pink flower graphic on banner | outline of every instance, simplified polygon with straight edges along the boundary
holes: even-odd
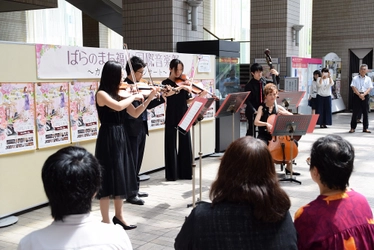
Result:
[[[37,62],[38,67],[40,64],[40,60],[44,53],[48,51],[50,49],[56,49],[54,50],[61,48],[61,46],[59,45],[52,45],[40,44],[36,44],[35,47]]]
[[[82,87],[81,83],[77,82],[75,82],[73,86],[73,90],[75,91],[78,96],[79,94],[79,93]]]
[[[9,95],[11,93],[12,89],[13,89],[11,84],[3,84],[0,89],[1,92],[5,95]]]
[[[36,113],[41,115],[41,116],[45,117],[45,108],[43,103],[39,104],[38,104],[36,108]]]
[[[0,129],[0,141],[4,141],[6,138],[6,134],[4,130],[1,131]]]
[[[46,95],[48,92],[49,94],[50,88],[49,84],[42,84],[39,89],[40,89],[41,93],[44,95]]]

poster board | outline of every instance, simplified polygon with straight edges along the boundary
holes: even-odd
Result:
[[[71,142],[78,142],[88,140],[92,140],[97,138],[99,121],[97,112],[96,107],[96,102],[95,95],[98,88],[98,82],[81,82],[75,81],[69,83],[69,118],[71,130]]]
[[[36,149],[36,142],[35,133],[36,129],[35,124],[35,118],[34,114],[35,108],[34,99],[35,91],[33,83],[0,83],[0,155],[4,154],[13,153]]]
[[[37,148],[43,148],[66,144],[70,143],[70,128],[68,107],[69,103],[68,92],[68,82],[56,83],[49,82],[47,83],[37,83],[35,86],[35,102],[36,108],[35,112],[36,116],[37,132]]]

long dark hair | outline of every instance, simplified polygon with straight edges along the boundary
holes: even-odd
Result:
[[[317,80],[315,77],[316,73],[318,76],[318,77],[322,77],[321,71],[317,70],[316,69],[313,73],[313,77],[314,81],[318,81]]]
[[[102,71],[100,83],[98,90],[102,90],[106,92],[111,96],[116,99],[118,96],[119,87],[122,76],[122,66],[119,62],[113,61],[107,61],[104,66]]]
[[[214,205],[221,202],[246,203],[253,207],[255,217],[260,220],[267,222],[275,222],[283,219],[290,206],[290,200],[287,194],[279,185],[276,174],[272,157],[266,145],[263,141],[247,136],[238,139],[229,145],[221,161],[216,179],[212,185],[210,192],[210,197]]]
[[[170,69],[174,70],[175,74],[177,71],[179,63],[182,67],[182,73],[184,69],[184,64],[178,59],[172,59],[169,66]]]

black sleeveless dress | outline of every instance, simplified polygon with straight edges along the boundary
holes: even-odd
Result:
[[[268,142],[272,139],[272,135],[267,131],[267,127],[265,126],[259,126],[258,129],[259,131],[258,136],[257,138],[262,140],[266,143],[268,144]],[[277,109],[274,105],[274,109],[273,107],[272,112],[269,112],[269,108],[264,104],[266,103],[263,103],[259,106],[262,106],[262,110],[263,114],[261,117],[260,121],[265,122],[267,122],[268,117],[273,114],[277,114]]]
[[[99,199],[103,197],[107,197],[111,198],[118,197],[125,199],[137,194],[137,178],[132,156],[131,154],[129,141],[124,124],[125,123],[126,109],[118,112],[113,110],[106,106],[101,107],[96,104],[99,118],[101,123],[96,144],[95,155],[99,161],[103,168],[102,177],[102,185],[96,197]]]

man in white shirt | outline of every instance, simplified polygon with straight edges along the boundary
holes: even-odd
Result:
[[[370,91],[373,87],[372,82],[370,77],[366,76],[367,71],[368,67],[365,63],[360,66],[359,74],[352,79],[351,87],[354,94],[353,97],[353,111],[351,121],[351,128],[349,133],[354,133],[357,125],[357,118],[361,109],[363,116],[363,132],[368,133],[372,133],[368,128],[369,124],[368,119],[368,107],[369,95]]]
[[[92,199],[100,187],[101,177],[101,167],[95,157],[83,148],[71,146],[59,150],[48,158],[43,165],[42,174],[43,185],[50,204],[52,216],[54,220],[51,225],[26,235],[19,243],[18,249],[23,250],[29,250],[36,249],[40,250],[49,249],[133,249],[127,233],[121,227],[108,224],[97,221],[90,215]]]

